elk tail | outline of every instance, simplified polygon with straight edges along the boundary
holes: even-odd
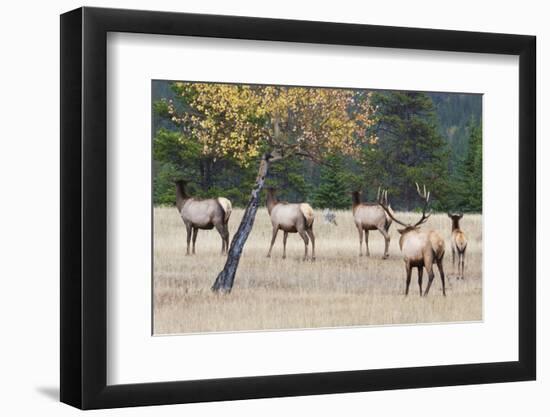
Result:
[[[309,204],[305,203],[301,203],[300,205],[300,209],[304,217],[306,222],[307,228],[311,228],[313,224],[314,220],[314,212],[312,208]]]
[[[228,223],[232,210],[232,205],[230,201],[226,198],[222,197],[218,197],[217,200],[223,210],[225,215],[224,218],[224,223]]]

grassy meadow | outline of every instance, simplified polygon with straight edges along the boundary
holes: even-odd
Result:
[[[468,237],[464,281],[458,281],[452,267],[450,243],[451,224],[446,214],[433,214],[424,227],[440,231],[446,242],[444,266],[447,277],[447,297],[442,297],[440,276],[435,266],[435,277],[428,297],[419,297],[416,268],[413,272],[409,296],[405,297],[405,267],[399,248],[399,236],[394,223],[391,227],[390,258],[383,261],[384,238],[376,230],[369,233],[370,257],[359,257],[358,234],[350,211],[336,211],[338,226],[323,223],[322,210],[317,210],[314,231],[316,238],[316,261],[302,261],[304,246],[299,234],[289,234],[286,260],[281,259],[283,232],[279,232],[271,258],[266,258],[272,230],[268,213],[263,207],[258,210],[255,223],[244,249],[232,293],[228,295],[215,295],[209,290],[226,258],[220,255],[221,239],[215,230],[199,230],[195,256],[185,256],[186,234],[184,224],[174,207],[155,207],[154,212],[154,334],[161,334],[329,327],[443,322],[472,321],[482,320],[482,215],[465,215],[460,225]],[[243,209],[234,209],[229,222],[231,239],[243,214]],[[419,218],[417,213],[397,213],[398,218]],[[423,273],[423,288],[427,286],[427,274]]]

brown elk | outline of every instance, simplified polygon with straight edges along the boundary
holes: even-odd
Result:
[[[452,251],[452,259],[453,269],[455,269],[455,256],[458,255],[458,274],[457,279],[464,279],[464,269],[465,255],[467,244],[467,238],[464,232],[460,228],[459,222],[463,215],[462,213],[448,213],[448,217],[451,219],[452,223],[451,247]]]
[[[311,239],[312,247],[312,252],[311,259],[315,261],[315,237],[313,231],[314,213],[312,207],[306,203],[290,203],[278,200],[275,194],[276,190],[270,187],[267,191],[267,209],[271,219],[273,229],[271,242],[267,257],[271,257],[271,252],[279,230],[283,230],[283,259],[286,259],[286,245],[288,233],[298,233],[303,240],[305,245],[305,251],[303,260],[306,260],[308,256],[308,249],[309,239]]]
[[[176,183],[176,203],[177,209],[186,227],[187,233],[187,249],[186,254],[189,255],[189,248],[192,235],[192,254],[195,254],[195,244],[199,229],[208,230],[216,228],[222,239],[222,255],[227,253],[229,242],[228,222],[231,214],[232,208],[231,202],[227,199],[222,197],[207,199],[200,199],[189,196],[186,192],[185,188],[186,182],[179,179]]]
[[[408,295],[412,271],[415,266],[418,270],[418,281],[420,294],[422,297],[422,285],[423,267],[427,271],[429,280],[423,296],[427,295],[434,279],[433,264],[437,264],[442,284],[443,295],[445,296],[445,279],[443,267],[443,259],[445,251],[445,246],[444,241],[436,231],[430,230],[426,231],[418,228],[430,218],[431,212],[426,215],[426,210],[429,204],[430,192],[426,192],[425,185],[422,193],[417,183],[416,185],[418,193],[424,201],[421,219],[413,224],[403,222],[397,219],[394,214],[381,199],[378,203],[395,222],[403,226],[403,229],[397,229],[401,236],[399,242],[401,250],[404,256],[406,271],[406,288],[405,295]]]
[[[369,203],[361,202],[361,196],[359,191],[352,192],[352,211],[354,219],[359,235],[359,256],[362,256],[362,250],[363,232],[365,236],[366,255],[370,256],[369,246],[368,244],[369,230],[377,230],[381,233],[385,240],[385,247],[383,259],[388,258],[388,253],[390,241],[389,228],[391,226],[392,220],[378,203]],[[388,211],[392,211],[387,199],[387,189],[382,192],[379,187],[377,201],[384,201]]]

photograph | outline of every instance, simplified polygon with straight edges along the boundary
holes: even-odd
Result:
[[[152,170],[153,336],[221,332],[335,328],[354,326],[439,324],[483,321],[483,177],[482,94],[466,93],[162,80],[151,80]]]

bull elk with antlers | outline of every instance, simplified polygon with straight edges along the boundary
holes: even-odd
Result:
[[[421,218],[414,224],[402,222],[395,217],[393,212],[381,198],[378,203],[385,211],[391,219],[404,227],[397,230],[401,234],[399,244],[404,257],[406,270],[406,288],[405,295],[408,295],[412,271],[415,266],[418,270],[418,280],[420,295],[427,296],[434,278],[433,263],[437,264],[441,280],[443,294],[445,297],[445,277],[443,267],[443,259],[445,251],[445,246],[444,241],[436,231],[430,230],[423,230],[419,227],[427,221],[431,214],[426,212],[429,203],[430,193],[424,185],[422,193],[417,183],[416,185],[417,191],[424,202]],[[424,294],[422,294],[422,286],[423,268],[425,268],[429,279]]]

